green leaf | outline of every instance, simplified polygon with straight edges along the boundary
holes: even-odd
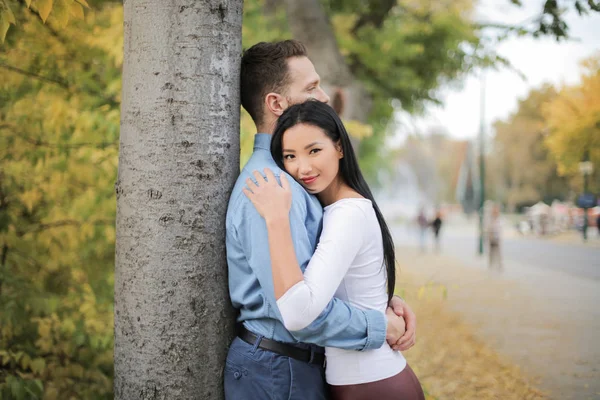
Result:
[[[42,358],[36,358],[30,363],[30,367],[33,372],[37,374],[41,374],[45,371],[46,365],[46,361]]]
[[[9,376],[7,379],[7,383],[11,384],[10,385],[11,393],[14,399],[17,400],[23,400],[25,396],[25,392],[24,388],[23,381],[15,377],[13,377]],[[9,381],[9,378],[13,378],[11,379]]]
[[[36,387],[38,388],[40,393],[43,393],[44,386],[41,380],[37,379],[36,378],[33,382]]]

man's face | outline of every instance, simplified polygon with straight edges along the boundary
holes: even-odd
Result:
[[[293,57],[287,60],[289,71],[290,82],[285,96],[288,103],[288,107],[294,104],[302,103],[308,100],[313,99],[326,103],[330,100],[329,96],[324,92],[320,85],[320,78],[316,71],[311,61],[306,57]]]

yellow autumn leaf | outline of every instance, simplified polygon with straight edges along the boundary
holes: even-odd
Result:
[[[425,286],[421,286],[418,291],[418,292],[417,296],[420,301],[423,297],[424,297],[426,289],[426,287]]]
[[[70,6],[70,11],[71,15],[79,19],[84,19],[85,15],[84,14],[83,6],[77,2],[73,2]]]
[[[74,364],[68,367],[68,368],[70,375],[76,378],[82,378],[84,374],[84,370],[81,365],[77,364]]]
[[[44,399],[47,400],[58,400],[59,396],[59,393],[57,388],[53,387],[48,387],[50,388],[45,389],[44,395]]]
[[[359,139],[363,139],[369,137],[373,135],[373,128],[371,125],[362,123],[356,120],[343,120],[344,124],[349,135],[355,138]]]
[[[53,0],[35,0],[34,4],[43,22],[45,23],[49,15],[52,10],[53,4]]]
[[[30,213],[33,209],[34,205],[35,205],[39,202],[42,197],[42,196],[41,192],[40,192],[35,189],[22,193],[19,197],[21,201],[25,206]]]
[[[60,28],[64,28],[68,23],[70,18],[71,12],[70,10],[71,0],[54,0],[52,8],[52,18]]]
[[[14,15],[5,0],[0,0],[0,42],[4,42],[7,32],[11,24],[15,25],[16,21]]]

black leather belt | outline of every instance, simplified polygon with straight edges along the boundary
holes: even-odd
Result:
[[[260,338],[260,342],[257,347],[269,351],[304,362],[321,366],[324,366],[325,358],[325,354],[320,352],[315,352],[314,349],[304,349],[296,347],[290,344],[275,341],[262,337],[264,338]],[[238,335],[241,339],[254,346],[259,339],[258,336],[245,328],[246,327],[240,326]]]

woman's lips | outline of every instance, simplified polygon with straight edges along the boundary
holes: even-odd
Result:
[[[317,176],[313,176],[315,177],[304,178],[300,179],[304,182],[303,183],[307,185],[312,183],[317,180]]]

